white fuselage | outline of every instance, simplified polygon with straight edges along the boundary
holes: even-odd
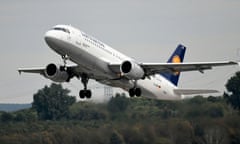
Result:
[[[99,82],[105,84],[115,87],[119,87],[125,90],[129,90],[129,89],[134,87],[134,83],[132,80],[120,79],[115,79],[120,76],[114,72],[109,68],[109,64],[114,63],[121,63],[127,60],[136,61],[131,58],[119,52],[107,45],[102,42],[71,26],[61,25],[59,26],[67,28],[69,32],[58,31],[53,29],[46,32],[45,39],[50,48],[59,54],[63,56],[68,55],[69,59],[78,65],[80,71],[84,71],[89,74],[90,74],[90,78],[93,77]],[[142,95],[151,98],[159,99],[176,100],[181,99],[181,96],[174,93],[174,89],[178,88],[159,74],[151,76],[147,77],[143,80],[141,79],[137,81],[137,86],[141,88],[142,92]]]

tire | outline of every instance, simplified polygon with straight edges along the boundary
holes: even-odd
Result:
[[[90,90],[86,90],[85,93],[86,98],[90,99],[92,94]]]
[[[129,95],[130,97],[134,97],[135,95],[135,91],[132,87],[132,89],[129,89]]]
[[[85,91],[84,90],[80,90],[79,95],[81,99],[84,99],[85,97]]]
[[[135,91],[136,96],[139,97],[141,96],[142,92],[140,88],[136,88]]]

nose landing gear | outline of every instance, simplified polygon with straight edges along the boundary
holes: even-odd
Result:
[[[69,59],[68,55],[62,55],[62,59],[64,64],[63,66],[64,70],[67,70],[67,60],[69,60]]]

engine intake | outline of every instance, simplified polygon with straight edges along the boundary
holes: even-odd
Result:
[[[133,79],[136,80],[144,78],[145,74],[145,73],[141,66],[137,64],[134,62],[129,61],[125,61],[121,64],[120,69],[121,73],[125,74],[123,75],[125,76],[129,78],[129,79]]]
[[[47,76],[54,76],[52,75],[56,74],[57,70],[57,66],[54,64],[49,64],[46,68],[46,72]]]
[[[47,65],[45,70],[44,75],[45,77],[52,80],[52,81],[59,82],[64,82],[68,81],[69,77],[69,75],[67,71],[63,69],[62,69],[56,65],[52,63],[52,64]]]
[[[129,73],[131,71],[132,67],[132,65],[130,61],[125,61],[124,63],[123,61],[121,68],[122,68],[122,72],[125,73]]]

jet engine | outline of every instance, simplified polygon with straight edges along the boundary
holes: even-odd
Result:
[[[138,64],[134,62],[129,61],[125,61],[121,64],[120,69],[121,73],[125,76],[130,79],[132,79],[136,80],[144,78],[145,74],[145,73],[141,66]]]
[[[52,63],[48,65],[47,65],[45,70],[44,72],[44,76],[49,79],[50,79],[55,82],[64,82],[68,81],[69,77],[69,76],[68,72],[59,66],[56,65]]]

